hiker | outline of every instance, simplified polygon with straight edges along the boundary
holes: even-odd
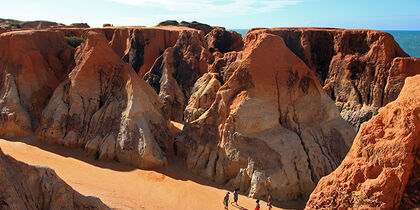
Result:
[[[224,198],[223,202],[225,210],[226,209],[228,209],[229,198],[229,194],[230,194],[228,191]]]
[[[238,193],[239,189],[235,189],[233,192],[233,197],[234,201],[233,200],[232,204],[235,203],[237,206],[238,204],[237,205],[238,197]]]
[[[267,206],[269,207],[268,210],[271,210],[272,208],[272,196],[270,195],[268,195],[268,199]]]
[[[256,205],[255,210],[260,210],[260,206],[259,201],[261,200],[256,200]]]

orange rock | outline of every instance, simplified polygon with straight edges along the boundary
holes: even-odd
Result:
[[[341,118],[335,104],[323,90],[314,73],[293,52],[288,49],[281,37],[272,34],[255,32],[247,34],[244,38],[244,49],[239,52],[226,53],[225,56],[232,56],[235,60],[228,69],[230,75],[221,87],[216,75],[206,74],[196,82],[186,112],[187,121],[181,134],[183,141],[183,152],[186,156],[188,168],[208,179],[240,189],[253,197],[263,197],[269,194],[280,200],[289,200],[304,196],[308,196],[319,179],[334,170],[345,156],[355,135],[353,128]]]
[[[151,69],[143,78],[155,89],[164,105],[164,110],[171,120],[181,122],[184,120],[183,113],[191,93],[193,86],[197,79],[207,72],[209,62],[211,54],[207,49],[204,41],[204,37],[198,31],[192,30],[187,30],[180,32],[177,42],[173,47],[167,48],[163,54],[156,61]]]
[[[31,166],[24,163],[20,162],[9,156],[4,154],[0,147],[0,208],[3,209],[111,209],[95,197],[87,197],[82,195],[73,189],[59,177],[57,175],[53,169],[43,167]]]
[[[389,75],[387,79],[386,84],[384,91],[384,95],[383,104],[387,104],[390,102],[395,100],[398,96],[404,84],[405,77],[415,76],[414,75],[420,74],[420,58],[407,58],[409,57],[404,58],[398,57],[393,60],[391,67],[389,71]]]
[[[182,29],[176,29],[172,30],[157,28],[142,28],[140,29],[136,29],[130,30],[129,37],[128,46],[125,53],[124,57],[124,61],[130,64],[139,75],[142,78],[146,72],[147,73],[153,65],[156,59],[164,52],[166,48],[173,46],[177,42],[179,31]]]
[[[243,45],[243,43],[242,38],[240,34],[234,31],[226,31],[225,28],[219,27],[213,27],[213,30],[206,34],[205,38],[208,46],[208,48],[211,52],[218,51],[225,53],[231,51],[238,51],[242,49]]]
[[[99,159],[116,159],[121,162],[143,168],[152,168],[165,166],[167,162],[165,155],[167,144],[171,137],[167,119],[163,117],[161,111],[162,105],[153,89],[137,76],[130,66],[122,61],[113,51],[104,35],[93,31],[88,31],[86,41],[81,45],[76,54],[76,66],[69,75],[67,79],[58,86],[43,112],[41,122],[37,133],[39,138],[72,147],[82,147],[89,152],[97,154]]]
[[[384,32],[371,30],[352,30],[321,28],[274,28],[272,29],[265,29],[253,30],[267,33],[271,33],[282,37],[288,47],[310,67],[316,73],[319,80],[331,98],[335,101],[341,112],[342,117],[358,129],[361,123],[368,120],[377,113],[378,109],[394,99],[398,94],[403,84],[403,80],[395,80],[393,85],[399,88],[394,88],[392,95],[388,97],[386,91],[387,80],[393,72],[391,68],[394,58],[399,57],[409,57],[398,45],[390,34]],[[420,68],[415,68],[416,74],[420,73]],[[385,102],[382,98],[388,98]]]
[[[0,120],[0,136],[11,137],[24,137],[30,134],[38,125],[42,110],[51,96],[54,90],[60,82],[64,80],[68,73],[74,65],[73,54],[73,49],[66,42],[62,33],[58,32],[25,30],[25,31],[8,32],[0,35],[0,79],[1,83],[0,98],[0,106],[2,109]]]
[[[396,209],[400,208],[407,209],[418,207],[420,203],[418,186],[420,182],[420,155],[419,151],[420,139],[420,75],[406,78],[403,89],[397,99],[379,110],[379,114],[375,116],[370,120],[362,125],[347,156],[339,167],[331,174],[321,179],[307,203],[306,209],[343,209],[347,208],[370,209],[374,208],[387,209]]]

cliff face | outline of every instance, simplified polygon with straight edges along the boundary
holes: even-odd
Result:
[[[114,52],[103,35],[95,32],[88,32],[86,41],[78,50],[76,57],[76,66],[70,74],[68,79],[64,81],[58,86],[46,107],[43,111],[41,123],[37,133],[40,138],[69,146],[84,147],[87,151],[99,153],[99,159],[114,159],[143,168],[161,167],[168,164],[164,153],[167,148],[167,141],[171,138],[167,122],[160,111],[162,105],[153,90],[137,76],[130,66],[122,61]]]
[[[287,200],[309,195],[319,179],[336,169],[344,158],[361,123],[371,118],[379,108],[395,100],[403,86],[405,78],[420,73],[420,59],[410,58],[401,50],[389,34],[376,31],[309,28],[253,29],[242,41],[239,34],[217,27],[204,31],[181,27],[108,27],[104,28],[51,28],[47,30],[5,32],[0,35],[0,136],[23,137],[31,134],[35,129],[38,138],[73,147],[81,147],[103,159],[113,159],[143,168],[163,167],[167,164],[166,156],[171,139],[168,122],[172,120],[186,123],[179,138],[179,151],[184,154],[189,168],[208,179],[237,188],[257,198],[271,193],[276,199]],[[63,36],[77,36],[85,38],[85,42],[75,49],[66,44]]]
[[[241,35],[234,31],[227,31],[223,28],[219,27],[214,27],[205,37],[206,43],[207,41],[208,48],[211,52],[218,51],[222,53],[224,53],[232,51],[240,51],[243,46],[243,41]]]
[[[28,136],[38,125],[42,110],[44,108],[53,92],[60,82],[64,80],[67,74],[74,65],[74,51],[66,42],[62,33],[58,32],[40,31],[21,31],[4,33],[0,35],[0,105],[1,109],[0,118],[0,136],[16,138]]]
[[[173,120],[180,122],[184,121],[183,113],[189,98],[191,94],[191,90],[196,80],[207,72],[208,65],[211,55],[207,48],[202,35],[196,31],[183,31],[180,34],[176,43],[173,47],[167,48],[163,54],[155,62],[153,66],[150,70],[143,78],[155,89],[164,105],[165,113]]]
[[[403,80],[394,80],[392,86],[399,87],[392,92],[386,91],[388,82],[393,73],[398,66],[394,65],[394,59],[398,57],[409,57],[398,45],[390,34],[384,32],[369,30],[351,30],[316,28],[275,28],[273,29],[260,29],[263,31],[277,35],[283,38],[287,46],[315,72],[320,82],[325,90],[335,102],[340,110],[342,117],[358,129],[363,122],[368,120],[377,113],[378,109],[396,98],[403,84]],[[406,69],[399,70],[402,71],[411,72],[405,76],[411,76],[420,73],[420,69],[414,68],[412,72]]]
[[[238,65],[229,78],[222,86],[214,74],[206,74],[198,80],[193,89],[193,93],[186,110],[187,122],[181,134],[184,139],[185,152],[188,167],[203,176],[222,184],[227,184],[246,192],[251,196],[260,197],[269,193],[278,199],[287,200],[309,195],[318,180],[332,171],[338,166],[350,147],[355,134],[353,128],[342,119],[334,103],[323,90],[314,73],[295,55],[287,47],[281,37],[265,33],[251,33],[246,36],[244,50],[236,54]]]
[[[410,209],[420,206],[419,190],[420,178],[420,155],[419,151],[420,139],[420,74],[406,79],[405,85],[397,99],[379,110],[379,114],[361,126],[352,147],[340,166],[331,174],[321,179],[314,191],[311,195],[306,207],[308,209],[318,209],[322,208],[333,209],[338,209],[355,207],[363,209],[369,209],[378,207],[382,209]]]
[[[179,30],[150,29],[146,28],[140,29],[134,29],[129,31],[128,41],[128,45],[125,52],[123,59],[125,62],[129,63],[140,77],[143,77],[145,73],[149,71],[152,66],[157,58],[164,52],[166,48],[171,47],[176,43],[179,34]]]
[[[87,197],[82,195],[73,189],[61,179],[57,175],[52,169],[27,165],[27,164],[18,161],[9,156],[5,155],[0,148],[0,209],[110,209],[97,198],[93,197]]]

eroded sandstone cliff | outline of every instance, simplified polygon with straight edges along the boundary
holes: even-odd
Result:
[[[322,88],[315,75],[285,44],[281,37],[267,33],[249,33],[245,38],[244,50],[235,54],[237,64],[222,87],[216,74],[206,74],[198,80],[186,110],[187,122],[182,133],[188,167],[199,174],[217,182],[239,188],[251,196],[260,197],[269,194],[280,200],[287,200],[309,195],[320,178],[328,174],[338,166],[350,147],[355,134],[353,128],[340,117],[338,109]]]
[[[379,110],[379,114],[375,116],[361,127],[348,154],[339,167],[331,174],[321,179],[307,203],[306,209],[344,209],[348,208],[367,209],[377,208],[384,209],[408,209],[415,208],[420,206],[419,188],[420,180],[420,95],[420,74],[406,79],[405,85],[397,99]]]
[[[27,31],[8,32],[0,35],[0,106],[1,110],[0,115],[0,136],[16,138],[29,136],[38,126],[42,111],[53,92],[60,82],[64,80],[68,73],[74,66],[74,51],[66,42],[62,33],[60,32],[25,30]]]
[[[5,154],[0,150],[0,209],[110,209],[97,198],[95,197],[87,197],[82,195],[73,189],[60,178],[57,175],[52,169],[43,167],[33,166],[20,162]]]
[[[358,129],[363,122],[369,120],[372,116],[376,114],[378,109],[391,101],[395,100],[403,84],[404,80],[393,80],[392,86],[398,87],[395,90],[390,92],[386,90],[390,78],[399,66],[399,61],[397,57],[408,57],[408,55],[400,48],[391,35],[385,32],[370,30],[352,30],[321,28],[275,28],[271,29],[259,29],[262,31],[280,36],[284,39],[286,45],[314,71],[323,87],[330,96],[336,103],[340,110],[342,117]],[[407,76],[412,76],[420,73],[420,68],[414,68],[411,70],[404,68],[397,71],[405,71]]]
[[[320,178],[334,170],[344,158],[361,123],[371,118],[379,108],[393,101],[399,94],[406,77],[419,74],[420,59],[410,58],[402,51],[390,35],[380,31],[306,28],[254,29],[242,40],[239,34],[217,27],[195,30],[190,27],[158,27],[51,28],[46,31],[22,31],[6,32],[0,35],[0,117],[0,136],[13,137],[24,137],[36,130],[39,138],[68,146],[81,147],[103,159],[111,159],[144,168],[162,167],[167,164],[167,153],[171,140],[169,119],[185,123],[178,146],[186,158],[188,167],[202,176],[219,183],[238,188],[254,198],[272,194],[275,199],[286,200],[309,195]],[[75,49],[66,44],[64,36],[80,36],[86,41]]]
[[[170,138],[170,133],[166,118],[160,113],[162,105],[152,88],[139,78],[130,66],[122,61],[113,51],[104,35],[94,32],[88,32],[86,41],[78,50],[76,57],[76,66],[69,75],[67,80],[63,81],[56,89],[48,104],[43,111],[40,125],[38,129],[38,135],[40,139],[56,142],[67,146],[84,147],[88,152],[99,153],[99,159],[116,159],[121,162],[134,165],[143,168],[150,168],[164,166],[168,163],[164,153],[167,148],[167,143]]]
[[[207,70],[211,55],[209,51],[202,35],[196,31],[184,31],[179,34],[177,42],[173,47],[167,48],[163,54],[155,62],[151,69],[144,77],[145,81],[155,89],[164,105],[165,113],[169,116],[171,120],[181,122],[184,120],[183,113],[189,98],[191,94],[191,90],[196,80],[208,71]]]

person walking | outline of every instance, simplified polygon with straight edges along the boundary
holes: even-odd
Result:
[[[225,196],[223,202],[225,210],[226,209],[228,209],[229,198],[229,194],[231,193],[227,192]]]
[[[268,195],[268,199],[267,206],[269,207],[268,210],[271,210],[272,208],[272,196],[270,195]]]
[[[233,197],[234,201],[233,200],[232,204],[235,203],[237,206],[238,204],[237,203],[238,199],[239,189],[235,189],[233,192]]]
[[[261,200],[256,200],[256,205],[255,210],[260,210],[260,206],[259,201]]]

